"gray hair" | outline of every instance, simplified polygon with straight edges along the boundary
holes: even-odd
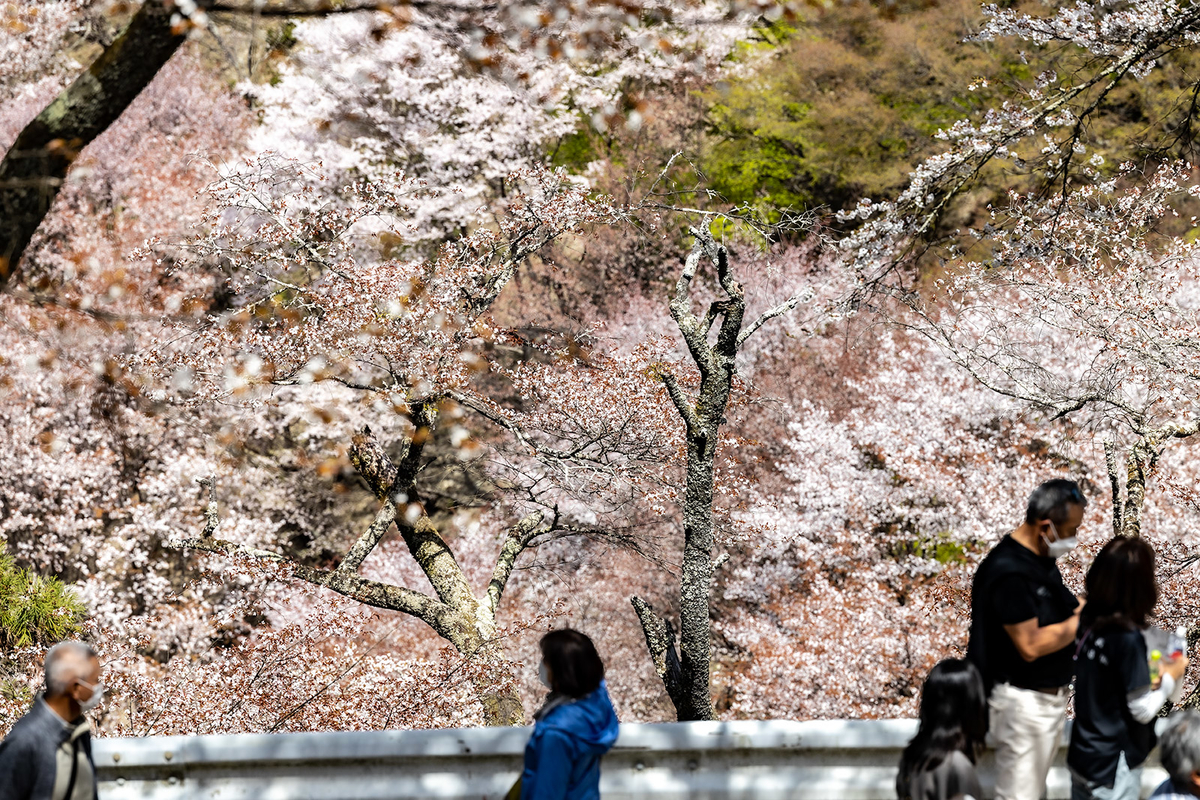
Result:
[[[90,661],[98,657],[95,651],[87,644],[77,641],[64,641],[55,645],[48,651],[44,661],[44,675],[47,694],[54,697],[63,695],[78,680],[85,679],[90,672]]]
[[[1191,783],[1193,773],[1200,770],[1200,712],[1193,710],[1185,710],[1172,715],[1170,725],[1160,739],[1160,760],[1174,782],[1180,785],[1187,785]]]
[[[1043,483],[1034,490],[1029,499],[1026,515],[1026,524],[1035,525],[1042,520],[1049,520],[1060,526],[1069,516],[1068,505],[1076,505],[1086,509],[1088,501],[1075,481],[1064,479],[1053,479]]]

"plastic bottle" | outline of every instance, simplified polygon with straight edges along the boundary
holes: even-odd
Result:
[[[1159,682],[1161,675],[1161,666],[1162,654],[1158,649],[1151,651],[1149,659],[1149,671],[1151,684],[1155,685]]]
[[[1169,639],[1168,651],[1170,659],[1175,660],[1185,655],[1187,651],[1187,630],[1185,626],[1178,626],[1174,633]]]

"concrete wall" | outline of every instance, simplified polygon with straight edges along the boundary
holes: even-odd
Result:
[[[518,775],[528,729],[480,729],[105,739],[94,742],[101,800],[404,800],[411,798],[501,799]],[[619,741],[602,766],[602,794],[606,800],[649,798],[668,800],[714,800],[730,798],[749,800],[871,800],[894,797],[893,782],[901,749],[916,730],[912,720],[848,721],[752,721],[623,725]],[[1049,780],[1049,798],[1069,798],[1069,777],[1063,764],[1064,747]],[[1145,772],[1143,797],[1166,775],[1154,764]],[[981,763],[982,782],[990,792],[992,765],[990,752]]]

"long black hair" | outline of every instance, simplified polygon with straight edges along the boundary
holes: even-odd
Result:
[[[1109,628],[1130,629],[1146,627],[1147,617],[1157,603],[1158,591],[1155,575],[1155,555],[1152,546],[1143,538],[1118,536],[1110,540],[1097,555],[1085,578],[1086,597],[1087,601],[1081,614],[1080,627],[1085,630],[1102,631]]]
[[[987,732],[986,696],[982,679],[974,664],[964,659],[947,659],[938,663],[931,671],[922,689],[918,732],[903,751],[896,785],[898,796],[903,800],[910,797],[910,783],[917,774],[935,769],[953,752],[963,752],[974,764]]]

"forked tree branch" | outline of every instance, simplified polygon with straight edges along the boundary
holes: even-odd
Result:
[[[703,430],[701,423],[693,407],[672,372],[664,371],[660,376],[666,388],[669,396],[688,428],[689,432],[697,433]]]
[[[508,581],[514,569],[517,558],[530,544],[536,536],[549,530],[542,527],[544,516],[542,512],[536,511],[525,517],[509,530],[502,547],[487,590],[487,606],[494,620],[498,611],[501,600]]]
[[[278,553],[249,547],[229,541],[209,537],[168,541],[168,546],[179,549],[191,549],[227,556],[243,556],[284,565],[290,573],[300,580],[329,589],[350,598],[374,607],[398,611],[418,617],[439,631],[453,632],[459,624],[465,623],[466,618],[451,607],[415,590],[362,578],[346,571],[317,569],[296,562]]]

